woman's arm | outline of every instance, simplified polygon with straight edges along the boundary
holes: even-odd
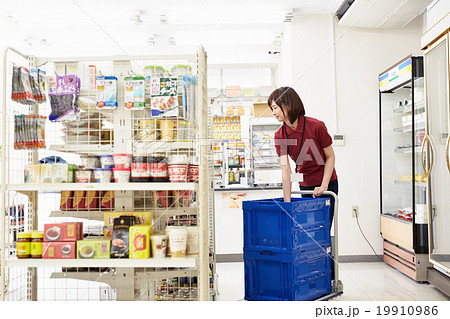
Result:
[[[290,202],[291,200],[291,171],[290,164],[288,159],[288,155],[283,155],[281,156],[280,157],[280,162],[282,173],[282,182],[283,192],[284,202]]]
[[[328,189],[328,185],[334,169],[335,161],[335,156],[334,151],[332,145],[329,146],[323,149],[325,156],[325,164],[324,173],[321,185],[322,186],[314,188],[313,197],[321,196],[325,190],[326,191]]]

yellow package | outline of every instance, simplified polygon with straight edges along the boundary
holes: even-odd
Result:
[[[143,259],[150,258],[150,232],[151,226],[147,225],[141,225],[137,226],[131,226],[130,228],[129,257],[131,259]]]
[[[151,211],[146,211],[142,212],[104,212],[104,236],[108,237],[112,237],[114,221],[114,218],[117,218],[121,216],[135,216],[136,220],[136,225],[152,225],[151,215]],[[154,234],[153,233],[153,227],[150,228],[150,235]]]
[[[110,259],[110,248],[111,238],[103,238],[99,237],[95,238],[86,238],[83,240],[77,240],[77,258],[80,259]]]

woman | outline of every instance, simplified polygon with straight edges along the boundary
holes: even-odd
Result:
[[[268,104],[272,111],[272,113],[279,122],[283,122],[281,128],[276,131],[274,136],[276,150],[279,157],[282,170],[283,196],[285,202],[291,202],[291,169],[289,164],[288,155],[296,164],[296,172],[293,176],[300,181],[300,190],[313,190],[313,197],[318,197],[322,195],[324,191],[328,190],[338,194],[338,182],[336,172],[334,167],[335,161],[335,156],[332,145],[332,139],[327,130],[326,126],[323,122],[313,118],[305,116],[305,110],[302,102],[299,96],[292,87],[281,87],[272,92],[268,100]],[[334,214],[334,197],[323,195],[331,198],[330,215],[330,226],[332,222]]]

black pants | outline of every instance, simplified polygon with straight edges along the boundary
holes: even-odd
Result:
[[[334,215],[334,211],[335,203],[334,197],[330,195],[322,195],[321,198],[329,198],[331,199],[330,212],[330,228],[332,223]],[[329,182],[328,189],[326,190],[334,192],[337,196],[338,194],[338,179],[334,179],[336,180]],[[314,186],[308,186],[308,187],[300,185],[300,190],[313,190],[317,187],[320,187],[320,185]],[[302,197],[312,197],[312,195],[302,195]]]
[[[333,197],[329,195],[322,195],[321,198],[329,198],[331,199],[330,206],[330,230],[331,232],[332,221],[333,223],[334,212],[335,202],[334,197]],[[335,180],[330,182],[327,190],[334,192],[337,196],[338,194],[338,181],[337,179]],[[308,187],[302,186],[300,184],[300,190],[314,190],[315,187],[319,187],[321,185]],[[335,277],[334,270],[335,266],[333,260],[331,263],[331,277],[333,281]],[[302,197],[312,197],[312,195],[302,195]]]

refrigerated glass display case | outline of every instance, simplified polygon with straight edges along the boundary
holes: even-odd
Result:
[[[423,58],[409,56],[380,74],[379,79],[380,150],[380,197],[381,219],[381,234],[383,238],[383,258],[385,262],[401,271],[408,276],[417,281],[426,281],[426,269],[428,265],[428,213],[427,204],[428,176],[425,172],[426,164],[426,155],[421,146],[425,137],[425,110]]]
[[[429,225],[430,237],[430,261],[436,267],[447,272],[447,277],[450,270],[450,234],[449,230],[450,218],[450,172],[449,149],[450,145],[449,126],[449,38],[447,33],[428,47],[424,54],[425,64],[425,78],[427,113],[427,128],[424,140],[424,148],[430,159],[430,163],[425,167],[427,175],[429,175],[428,186],[429,215],[430,221]],[[449,279],[446,287],[450,287]]]

